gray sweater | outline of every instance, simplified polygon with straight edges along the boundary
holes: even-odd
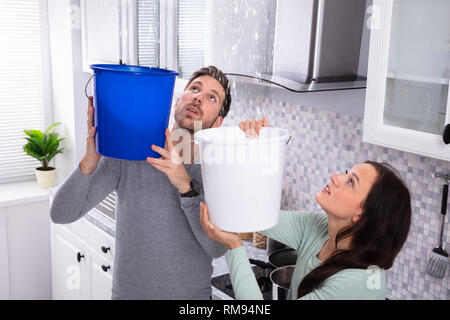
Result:
[[[102,157],[95,171],[89,175],[85,175],[77,167],[59,188],[53,200],[51,210],[51,218],[53,222],[63,224],[74,222],[98,204],[112,191],[117,190],[116,217],[116,248],[114,260],[112,299],[210,299],[211,291],[212,260],[225,254],[226,248],[207,237],[200,224],[199,213],[199,203],[203,198],[203,193],[194,198],[180,198],[177,190],[169,181],[166,175],[144,161],[127,161]],[[201,175],[200,164],[185,165],[189,175],[201,184]]]

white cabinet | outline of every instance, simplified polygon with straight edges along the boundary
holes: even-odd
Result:
[[[65,227],[52,225],[52,267],[53,299],[60,300],[77,300],[87,298],[82,294],[87,292],[86,288],[86,271],[87,267],[85,259],[86,256],[84,248],[85,246],[83,241]]]
[[[83,299],[102,300],[111,299],[114,246],[114,238],[107,234],[102,230],[94,225],[86,219],[84,218],[69,225],[58,225],[52,223],[51,227],[52,251],[52,268],[53,298],[59,300],[64,300],[69,299],[74,300]]]
[[[126,64],[137,64],[137,42],[136,38],[137,32],[137,0],[81,0],[80,6],[81,18],[82,48],[83,71],[88,72],[92,71],[89,67],[90,64],[117,64],[121,63]]]
[[[106,300],[111,299],[112,283],[112,262],[107,259],[94,250],[88,250],[87,254],[89,255],[89,268],[90,272],[88,273],[89,291],[89,299],[98,300]]]
[[[367,142],[443,160],[450,161],[450,146],[443,142],[444,127],[450,123],[450,100],[449,89],[450,67],[450,0],[374,0],[372,11],[372,24],[363,138]]]
[[[7,224],[6,216],[4,208],[0,208],[0,300],[5,300],[10,298],[10,294],[9,267],[8,246],[7,231]]]
[[[0,299],[23,300],[45,300],[51,298],[50,250],[49,207],[48,196],[43,196],[44,201],[35,201],[31,199],[22,199],[16,203],[0,204]]]

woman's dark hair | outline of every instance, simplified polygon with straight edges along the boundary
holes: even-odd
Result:
[[[301,282],[298,289],[298,299],[319,287],[326,279],[340,271],[351,268],[365,269],[372,265],[388,270],[392,265],[408,236],[411,220],[411,203],[410,194],[408,189],[393,167],[386,163],[381,163],[365,161],[376,169],[378,176],[362,206],[363,212],[360,219],[351,226],[339,231],[336,237],[336,248],[338,241],[352,235],[351,249],[347,250],[338,250],[320,265],[309,273]]]
[[[223,88],[225,93],[225,97],[219,112],[219,116],[226,117],[230,109],[231,103],[231,95],[228,78],[221,70],[214,66],[207,66],[209,67],[204,67],[200,69],[193,73],[185,88],[186,90],[192,82],[199,77],[207,75],[212,77],[220,83]]]

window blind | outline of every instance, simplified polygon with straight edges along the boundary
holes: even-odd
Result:
[[[0,183],[30,179],[34,179],[34,168],[41,166],[38,161],[24,153],[23,146],[26,141],[23,129],[44,129],[44,116],[45,108],[51,109],[49,90],[50,80],[48,32],[46,9],[46,0],[0,0],[0,7]]]
[[[138,65],[143,66],[155,67],[159,66],[159,53],[160,49],[159,42],[160,29],[159,24],[160,20],[159,16],[160,10],[160,0],[138,0]]]
[[[182,78],[186,79],[190,78],[191,74],[202,67],[204,63],[204,57],[206,26],[206,0],[178,0],[178,66],[178,70]]]

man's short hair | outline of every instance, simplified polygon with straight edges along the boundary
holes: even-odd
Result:
[[[226,76],[221,70],[214,66],[207,66],[209,67],[204,67],[197,71],[193,73],[185,88],[185,91],[193,81],[199,77],[207,75],[212,77],[216,80],[221,84],[223,88],[225,93],[225,97],[218,115],[225,118],[228,113],[230,109],[231,101],[231,96],[228,78]]]

